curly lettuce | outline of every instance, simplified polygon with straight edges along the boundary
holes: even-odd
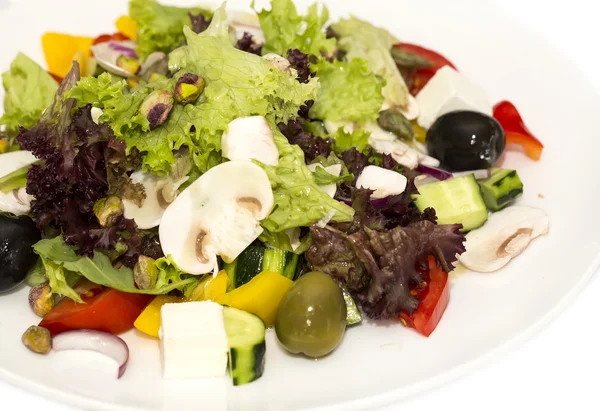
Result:
[[[175,160],[173,151],[187,145],[200,172],[204,172],[221,162],[221,138],[231,121],[239,117],[254,115],[261,115],[285,124],[295,117],[305,101],[316,98],[319,85],[315,78],[306,83],[300,83],[293,77],[279,71],[269,62],[258,56],[238,50],[231,44],[225,9],[222,7],[216,11],[209,28],[197,35],[188,26],[183,29],[188,44],[170,55],[170,66],[181,69],[171,78],[148,84],[143,84],[129,91],[124,82],[114,82],[109,75],[103,75],[96,79],[83,79],[68,95],[78,100],[78,104],[90,103],[105,110],[99,121],[110,125],[116,136],[126,142],[128,152],[135,148],[142,153],[144,170],[159,174],[166,174]],[[158,89],[173,90],[178,78],[185,73],[196,73],[204,78],[206,85],[202,96],[193,104],[182,105],[176,104],[171,111],[166,122],[150,131],[148,121],[139,111],[140,105],[151,92]]]
[[[4,113],[0,119],[0,125],[5,125],[9,135],[16,135],[20,126],[28,129],[34,127],[45,109],[52,104],[54,96],[58,88],[58,83],[43,69],[39,65],[22,53],[18,53],[10,65],[10,69],[2,74],[2,82],[5,90],[4,107]]]
[[[386,84],[383,90],[385,101],[392,107],[397,106],[403,108],[408,105],[409,92],[405,82],[391,54],[391,47],[400,41],[385,29],[376,27],[369,23],[354,17],[333,23],[332,28],[338,38],[340,49],[347,51],[347,59],[360,58],[368,61],[370,70],[385,80]]]
[[[275,202],[274,210],[269,217],[262,221],[262,226],[269,232],[278,233],[290,228],[301,227],[307,227],[321,220],[331,217],[331,221],[338,222],[348,222],[353,220],[354,210],[345,204],[333,199],[319,188],[312,173],[305,164],[304,155],[300,147],[290,144],[275,126],[273,127],[274,139],[280,154],[279,164],[275,166],[261,165],[269,177],[272,186]]]
[[[336,61],[332,62],[322,61],[312,67],[316,70],[321,86],[318,96],[309,114],[311,118],[336,122],[351,121],[362,125],[369,121],[377,120],[378,113],[384,101],[382,91],[384,83],[369,69],[369,64],[363,59],[355,58],[348,62]]]
[[[195,15],[201,15],[207,19],[211,19],[211,12],[205,9],[199,8],[183,8],[163,5],[154,0],[131,0],[129,4],[129,15],[134,20],[138,27],[138,52],[143,57],[157,51],[168,53],[182,45],[185,39],[183,32],[184,26],[193,27],[195,22],[192,18]]]
[[[292,0],[272,0],[271,5],[271,10],[256,11],[266,40],[263,50],[263,54],[274,53],[285,56],[288,50],[298,49],[304,53],[320,57],[323,54],[329,55],[336,47],[336,39],[327,37],[324,27],[329,19],[329,12],[326,6],[322,6],[322,10],[319,14],[319,7],[316,3],[311,6],[305,16],[300,16]]]

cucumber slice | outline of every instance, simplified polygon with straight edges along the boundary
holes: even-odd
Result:
[[[463,225],[463,231],[469,231],[477,228],[483,225],[488,219],[488,210],[482,197],[479,185],[473,174],[465,176],[423,185],[418,188],[420,194],[415,196],[415,204],[421,212],[430,207],[435,209],[438,219],[438,224],[455,224],[459,223]]]
[[[224,265],[230,280],[230,290],[241,286],[248,282],[262,271],[269,271],[279,273],[292,280],[298,275],[299,271],[302,267],[302,262],[301,257],[294,253],[272,248],[261,246],[250,246],[240,254],[236,260],[229,264]]]
[[[341,287],[346,305],[347,311],[347,316],[346,320],[348,325],[354,325],[360,323],[362,320],[362,316],[355,302],[352,297],[348,291],[345,287]]]
[[[490,178],[478,181],[480,186],[484,201],[487,207],[492,211],[498,211],[504,208],[523,194],[523,184],[516,170],[500,169],[492,169],[492,173]]]
[[[249,383],[261,377],[264,371],[266,349],[265,338],[265,327],[264,323],[258,316],[232,307],[223,307],[224,324],[228,338],[229,350],[229,368],[232,379],[234,385],[241,385]]]

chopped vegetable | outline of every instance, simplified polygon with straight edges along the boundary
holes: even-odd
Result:
[[[154,298],[146,307],[136,319],[134,323],[134,327],[141,332],[149,336],[157,338],[159,337],[159,331],[161,324],[161,319],[160,310],[163,305],[169,303],[175,303],[185,301],[180,297],[178,297],[163,295]]]
[[[136,42],[139,29],[135,21],[131,17],[123,15],[116,20],[115,25],[118,31],[125,36]]]
[[[66,77],[71,69],[74,60],[79,63],[80,74],[84,75],[86,72],[87,59],[91,56],[91,52],[90,48],[94,42],[94,38],[88,37],[73,36],[66,34],[49,32],[42,35],[42,44],[49,72],[62,78]]]
[[[504,129],[506,136],[506,143],[509,145],[517,145],[522,147],[529,158],[536,161],[540,159],[544,146],[529,130],[524,123],[520,114],[512,103],[503,100],[494,107],[494,117]]]
[[[523,194],[523,184],[516,170],[498,169],[493,169],[491,176],[487,179],[483,179],[478,181],[486,206],[492,211],[499,211],[507,206]]]
[[[264,321],[266,326],[271,326],[275,323],[275,319],[278,307],[283,297],[291,287],[294,282],[278,273],[264,271],[242,286],[231,291],[224,295],[217,297],[216,302],[220,304],[237,308],[257,315]]]

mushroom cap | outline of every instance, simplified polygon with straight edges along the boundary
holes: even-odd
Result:
[[[537,208],[525,206],[511,206],[490,216],[487,222],[481,227],[468,233],[466,237],[466,252],[459,256],[459,261],[469,269],[479,272],[494,272],[505,266],[512,258],[516,257],[525,250],[532,240],[547,233],[549,229],[549,218],[545,211]]]
[[[123,200],[125,218],[132,219],[136,222],[137,226],[141,229],[150,229],[158,226],[166,209],[166,205],[159,200],[159,192],[164,184],[160,184],[164,179],[150,173],[145,173],[141,171],[135,171],[130,177],[133,183],[144,185],[145,198],[141,207],[129,200]]]
[[[227,132],[222,135],[222,152],[224,157],[230,160],[257,160],[265,164],[274,166],[278,164],[279,160],[279,152],[273,138],[273,133],[265,117],[259,116],[251,116],[238,118],[229,123]]]
[[[357,179],[356,186],[358,188],[364,188],[374,190],[370,198],[377,199],[384,198],[389,196],[401,194],[405,191],[408,181],[405,176],[395,171],[376,166],[366,166]]]
[[[260,166],[248,161],[230,161],[212,168],[182,192],[164,213],[159,229],[159,234],[162,248],[165,255],[170,255],[182,271],[192,274],[203,274],[212,272],[217,264],[217,256],[221,256],[225,262],[231,262],[264,231],[258,222],[269,215],[274,204],[274,199],[270,182],[266,173]]]

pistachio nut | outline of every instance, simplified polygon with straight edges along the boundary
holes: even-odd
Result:
[[[134,275],[134,279],[135,283],[139,289],[144,290],[153,289],[156,285],[158,274],[158,268],[156,267],[155,260],[149,257],[141,255],[138,259],[133,271]]]
[[[117,196],[113,195],[99,200],[94,204],[93,210],[98,220],[99,224],[103,227],[112,227],[120,220],[124,213],[124,206],[122,200]]]
[[[378,123],[381,128],[385,130],[393,133],[398,137],[404,140],[411,140],[415,137],[415,133],[411,123],[399,110],[389,109],[380,112],[379,114]]]
[[[116,60],[116,65],[120,68],[132,74],[136,74],[140,68],[140,63],[135,59],[122,55]]]
[[[30,306],[36,315],[43,317],[51,311],[54,307],[55,303],[54,296],[51,290],[49,283],[46,283],[35,286],[30,289],[29,296],[28,298]]]
[[[135,88],[140,85],[141,79],[138,77],[131,77],[127,79],[127,83],[128,85],[131,89]]]
[[[149,126],[151,130],[155,129],[166,121],[173,106],[173,93],[167,90],[161,89],[153,92],[144,100],[140,107],[140,112],[146,117],[149,122]]]
[[[22,343],[31,351],[35,353],[44,354],[49,353],[52,347],[52,339],[49,330],[43,327],[35,326],[30,326],[25,332],[22,337]]]
[[[153,83],[158,81],[167,79],[167,77],[166,76],[159,73],[153,73],[149,76],[148,81],[149,83]]]
[[[175,98],[178,103],[185,104],[192,103],[196,101],[203,91],[205,86],[205,80],[197,75],[192,73],[185,73],[177,81],[175,89]]]

